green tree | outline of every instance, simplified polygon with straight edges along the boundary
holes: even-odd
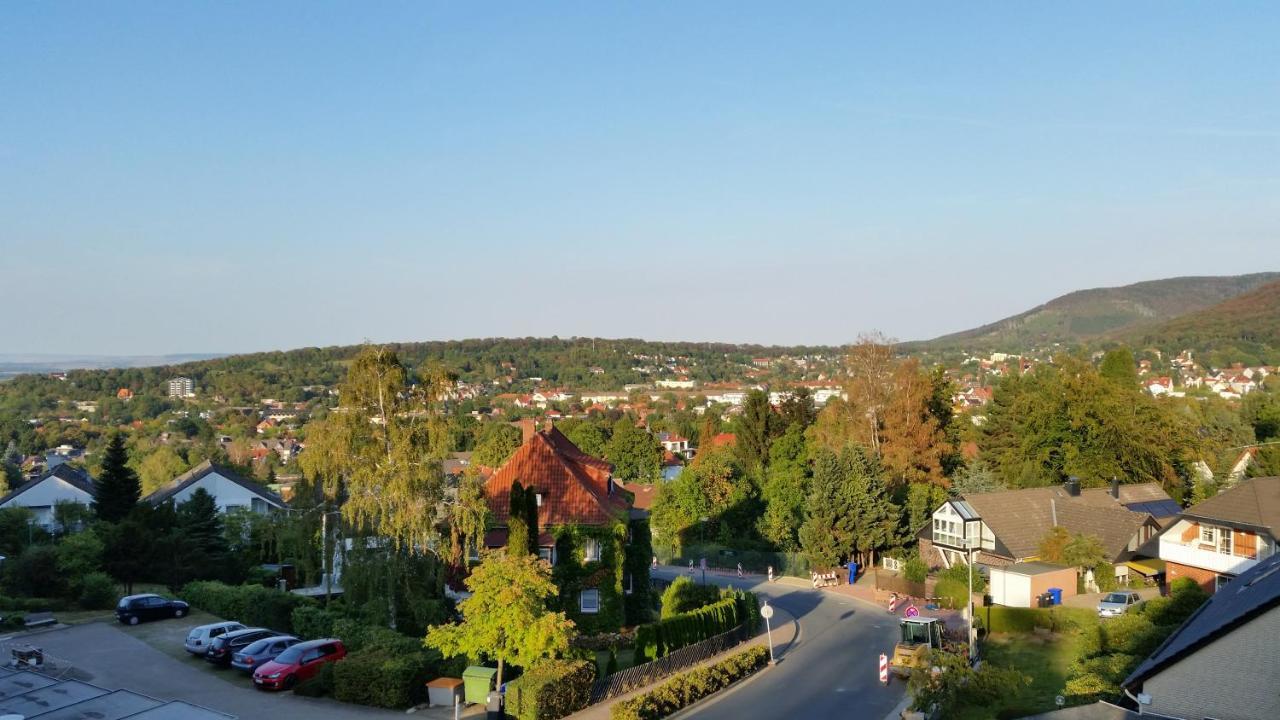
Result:
[[[531,531],[527,522],[526,499],[526,493],[521,483],[517,480],[513,483],[509,493],[508,532],[507,552],[514,554],[526,553],[530,543]]]
[[[508,460],[520,446],[521,438],[520,430],[506,423],[489,422],[483,425],[474,450],[471,461],[477,465],[493,468],[498,468]]]
[[[1125,346],[1107,351],[1104,355],[1099,368],[1099,373],[1102,378],[1126,387],[1136,387],[1138,383],[1137,364],[1131,351]]]
[[[100,529],[105,548],[103,564],[106,571],[115,579],[126,587],[126,594],[132,594],[134,583],[143,580],[149,572],[154,572],[150,550],[156,538],[143,519],[134,514],[115,524],[102,525]]]
[[[449,507],[451,542],[451,564],[456,568],[463,568],[467,559],[480,551],[489,514],[488,505],[484,497],[484,485],[480,475],[469,467],[460,480],[456,497]]]
[[[123,437],[120,433],[115,433],[109,441],[105,451],[100,472],[95,482],[95,500],[93,505],[98,518],[110,522],[120,522],[136,507],[141,494],[141,486],[137,475],[129,465]]]
[[[1008,489],[985,462],[976,459],[966,463],[963,467],[953,478],[950,490],[953,495],[958,496],[1000,491]]]
[[[783,426],[787,428],[798,425],[801,430],[805,430],[816,421],[817,411],[812,394],[807,387],[801,386],[794,389],[782,402],[779,409]]]
[[[222,520],[214,497],[203,488],[199,488],[185,501],[176,507],[176,523],[175,542],[180,553],[177,568],[192,578],[207,577],[220,577],[225,570],[229,554],[229,550]]]
[[[760,535],[784,551],[794,551],[799,548],[798,529],[803,524],[805,499],[808,482],[808,453],[804,433],[804,426],[799,423],[792,423],[770,448],[770,458],[761,493],[765,506],[765,511],[758,523]]]
[[[427,631],[424,645],[440,650],[445,656],[490,657],[498,662],[497,686],[501,687],[506,663],[529,667],[536,661],[566,652],[575,632],[573,623],[562,613],[551,612],[547,607],[559,594],[551,579],[550,569],[535,556],[504,553],[493,553],[486,556],[467,579],[465,584],[473,595],[459,604],[462,620],[461,624],[432,626]]]
[[[769,450],[776,424],[767,394],[761,390],[752,390],[746,396],[742,414],[739,418],[736,429],[737,442],[736,447],[743,466],[752,470],[760,470],[767,463]]]
[[[590,456],[599,458],[605,456],[609,439],[609,435],[601,424],[591,420],[576,420],[566,421],[557,426],[569,440],[584,453]]]
[[[140,478],[143,495],[147,495],[162,487],[189,468],[181,456],[168,445],[161,445],[136,464],[136,470]]]
[[[65,537],[56,544],[57,569],[64,577],[74,584],[89,573],[98,570],[101,566],[105,546],[101,539],[92,532],[82,532]]]
[[[838,455],[828,450],[819,450],[814,456],[814,472],[806,505],[805,520],[800,532],[800,544],[812,564],[818,567],[832,567],[846,557],[855,556],[863,566],[873,565],[876,552],[887,548],[894,538],[899,520],[899,510],[890,500],[878,467],[857,445],[848,447]]]
[[[605,458],[614,465],[614,477],[619,481],[625,483],[639,482],[644,483],[654,483],[660,475],[662,448],[654,436],[636,425],[634,419],[629,416],[622,416],[614,425]]]

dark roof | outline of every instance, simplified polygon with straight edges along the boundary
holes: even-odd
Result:
[[[1027,576],[1057,572],[1063,570],[1075,570],[1067,566],[1053,564],[1052,563],[1034,562],[1027,562],[1015,563],[1002,568],[1003,571]]]
[[[0,505],[4,505],[23,493],[52,477],[63,481],[93,496],[95,492],[94,482],[91,476],[86,472],[78,470],[66,464],[62,463],[46,471],[37,478],[21,485],[0,498]]]
[[[1022,720],[1140,720],[1140,714],[1103,701],[1099,701],[1093,704],[1071,707],[1026,717]]]
[[[1241,627],[1257,616],[1280,604],[1280,555],[1273,555],[1241,574],[1216,593],[1176,630],[1123,682],[1124,686],[1132,688],[1229,632]]]
[[[558,430],[554,427],[534,433],[485,483],[485,495],[496,524],[505,526],[509,513],[509,496],[512,485],[517,480],[526,488],[533,488],[544,496],[539,510],[539,522],[545,526],[584,525],[604,525],[614,520],[626,520],[629,502],[625,493],[613,491],[612,466],[607,461],[584,454]]]
[[[1155,501],[1164,492],[1154,483],[1120,486],[1118,499],[1112,496],[1109,488],[1092,488],[1083,490],[1079,496],[1072,496],[1064,488],[1057,486],[968,494],[963,497],[995,535],[997,542],[1005,548],[1014,559],[1037,556],[1041,542],[1055,523],[1072,532],[1096,535],[1101,540],[1110,560],[1115,561],[1126,553],[1128,543],[1150,516],[1146,513],[1135,512],[1125,508],[1123,502]]]
[[[1276,529],[1280,527],[1280,477],[1259,477],[1240,481],[1237,485],[1185,510],[1183,516],[1197,519],[1210,520],[1268,530],[1275,536]]]
[[[147,496],[144,500],[156,504],[172,499],[178,493],[209,475],[214,473],[258,495],[278,507],[284,507],[285,503],[281,497],[258,483],[245,479],[233,470],[206,460]]]

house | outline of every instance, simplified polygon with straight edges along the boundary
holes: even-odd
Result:
[[[51,532],[60,530],[55,518],[55,506],[61,503],[73,503],[91,506],[95,496],[94,480],[86,473],[64,463],[53,466],[38,477],[23,484],[0,499],[0,508],[23,507],[34,513],[34,523]]]
[[[117,399],[121,400],[126,402],[131,400],[133,396],[132,390],[125,388],[120,388],[116,394]]]
[[[189,398],[195,396],[195,385],[193,380],[188,377],[176,377],[169,380],[167,384],[167,393],[169,398]]]
[[[1225,720],[1269,720],[1280,717],[1280,663],[1276,662],[1275,641],[1280,635],[1280,557],[1273,555],[1254,564],[1219,590],[1147,657],[1122,684],[1126,695],[1136,700],[1140,716],[1194,720],[1209,718]]]
[[[1165,562],[1168,581],[1187,576],[1211,593],[1275,553],[1277,530],[1280,526],[1280,477],[1261,477],[1241,481],[1237,485],[1187,509],[1159,537],[1159,558]]]
[[[663,431],[657,434],[657,439],[666,452],[683,457],[689,457],[690,449],[690,444],[688,439],[676,433]]]
[[[247,509],[259,513],[265,513],[286,507],[284,501],[277,495],[258,483],[244,478],[234,471],[206,460],[143,499],[153,504],[168,502],[179,504],[188,500],[197,489],[204,489],[213,496],[220,512]]]
[[[677,478],[684,469],[684,462],[682,456],[676,454],[669,451],[664,451],[664,456],[661,465],[661,477],[663,481],[671,481]]]
[[[1171,518],[1177,511],[1177,504],[1155,483],[1123,485],[1114,480],[1109,488],[1081,488],[1078,480],[1072,479],[1060,486],[1043,487],[970,494],[944,502],[932,515],[932,522],[918,532],[920,555],[931,567],[947,567],[966,562],[969,550],[974,550],[974,564],[997,567],[1039,559],[1040,545],[1051,528],[1060,526],[1073,533],[1098,536],[1118,579],[1127,579],[1130,567],[1127,563],[1135,558],[1140,548],[1160,532],[1162,518]]]
[[[622,622],[624,588],[631,588],[632,578],[624,578],[622,567],[629,530],[631,497],[612,476],[612,464],[584,454],[554,426],[538,431],[530,424],[525,424],[523,445],[486,480],[484,492],[493,521],[485,536],[485,547],[495,549],[507,546],[511,488],[516,481],[535,495],[538,512],[538,555],[551,565],[559,587],[561,608],[581,626],[599,630],[616,630]],[[647,577],[635,581],[647,583]]]

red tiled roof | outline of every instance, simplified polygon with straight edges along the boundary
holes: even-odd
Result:
[[[631,483],[624,486],[626,490],[632,493],[634,497],[632,507],[639,510],[650,510],[653,502],[657,494],[657,486],[652,484],[638,483]]]
[[[518,479],[525,488],[533,488],[543,496],[538,522],[545,526],[584,525],[603,525],[626,516],[628,501],[622,493],[610,492],[612,466],[606,461],[586,455],[554,427],[533,434],[485,483],[485,495],[496,523],[504,526],[508,518],[510,488]]]
[[[736,445],[736,435],[733,433],[720,433],[711,438],[711,446],[717,446]]]

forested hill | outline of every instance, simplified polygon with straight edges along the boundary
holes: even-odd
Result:
[[[1189,349],[1200,352],[1201,361],[1218,367],[1239,361],[1247,365],[1262,364],[1280,364],[1280,281],[1275,281],[1211,307],[1176,318],[1141,332],[1133,333],[1129,339],[1136,347],[1154,347],[1171,352]]]
[[[1181,277],[1142,282],[1121,287],[1088,289],[1069,293],[1020,314],[980,327],[908,345],[904,349],[933,350],[959,349],[1017,352],[1054,343],[1075,344],[1116,334],[1138,331],[1184,315],[1208,308],[1280,278],[1280,273],[1270,272],[1235,276],[1199,277]]]
[[[625,384],[651,382],[656,378],[682,375],[704,382],[741,378],[754,358],[809,355],[836,356],[843,351],[834,347],[788,347],[682,342],[657,342],[634,339],[550,338],[486,339],[390,344],[405,364],[413,368],[430,361],[441,364],[468,382],[486,382],[499,378],[523,379],[538,377],[551,384],[568,385],[576,389],[616,390]],[[265,396],[287,401],[299,399],[307,386],[335,387],[344,376],[347,364],[362,346],[337,346],[239,355],[157,367],[70,371],[64,382],[44,375],[24,375],[0,384],[0,411],[11,408],[16,395],[37,403],[55,399],[95,400],[126,388],[137,394],[164,395],[164,385],[172,376],[189,376],[195,381],[201,396],[220,395],[232,403],[255,404]]]

